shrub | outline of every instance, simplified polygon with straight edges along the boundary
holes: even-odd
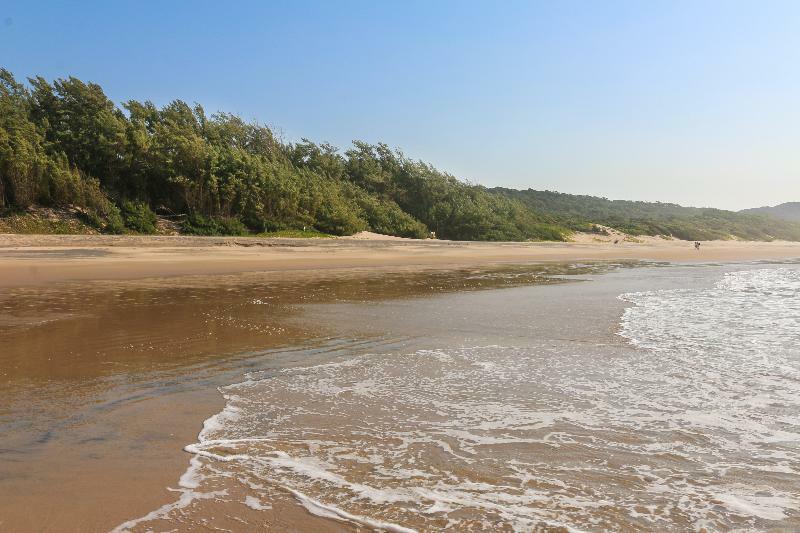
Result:
[[[341,198],[333,197],[329,197],[325,203],[321,205],[316,217],[315,227],[322,232],[337,235],[350,235],[367,229],[367,224],[360,218],[358,213],[354,211],[354,206],[350,205]]]
[[[381,234],[413,238],[426,238],[430,233],[426,226],[404,211],[394,201],[379,200],[364,194],[358,200],[359,205],[364,212],[370,229]]]
[[[210,236],[239,235],[247,235],[248,231],[245,225],[237,218],[207,217],[197,214],[191,214],[183,224],[183,232],[191,235]]]
[[[122,206],[121,213],[126,227],[136,232],[144,234],[153,234],[157,232],[157,218],[154,212],[144,203],[137,203],[125,201]]]

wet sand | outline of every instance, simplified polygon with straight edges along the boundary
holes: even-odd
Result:
[[[695,261],[738,261],[800,257],[800,243],[776,242],[714,241],[703,243],[700,251],[695,250],[690,242],[643,237],[639,242],[608,242],[597,237],[583,236],[578,243],[487,243],[444,241],[325,239],[273,239],[218,237],[65,236],[57,235],[0,235],[0,286],[19,286],[67,281],[140,279],[154,277],[227,274],[247,272],[394,267],[445,267],[517,262],[611,260]]]
[[[2,236],[0,252],[0,386],[5,400],[0,407],[0,531],[105,531],[175,500],[175,484],[188,463],[182,447],[195,441],[202,422],[224,405],[216,387],[239,381],[244,372],[331,356],[339,342],[345,354],[362,338],[387,335],[390,316],[364,304],[411,298],[434,299],[436,294],[560,282],[560,275],[586,275],[594,269],[573,264],[591,258],[699,259],[695,251],[683,251],[684,243],[614,247],[604,244],[473,244],[440,242],[264,241],[234,239]],[[270,530],[339,530],[350,526],[309,514],[290,494],[277,495],[271,511],[223,506],[214,513],[233,528],[244,518],[250,526]],[[796,243],[712,243],[700,251],[702,260],[787,258],[800,255]],[[593,327],[612,335],[621,307],[616,286],[594,302]],[[547,324],[567,323],[576,317],[570,305],[547,308]],[[340,314],[338,304],[354,304],[369,315]],[[408,331],[393,333],[385,342],[404,342]]]
[[[308,347],[323,346],[318,357],[328,357],[342,337],[344,350],[359,338],[357,323],[347,335],[338,327],[324,326],[307,311],[308,304],[363,303],[525,284],[560,282],[551,276],[597,269],[545,265],[498,267],[503,277],[474,277],[483,270],[461,269],[418,272],[410,269],[267,273],[121,281],[77,282],[10,288],[0,291],[0,388],[4,399],[0,410],[0,531],[106,531],[127,520],[143,515],[176,498],[171,491],[187,464],[187,455],[181,448],[195,440],[203,420],[222,409],[223,401],[216,388],[240,380],[243,372],[308,358]],[[268,513],[243,509],[236,512],[253,515],[250,521],[285,531],[287,526],[342,529],[341,524],[313,517],[288,496]]]
[[[791,464],[792,449],[769,439],[750,449],[748,433],[763,431],[736,408],[730,412],[730,400],[750,405],[747,383],[716,401],[701,398],[718,370],[692,358],[676,368],[658,368],[663,360],[619,337],[620,318],[629,306],[618,295],[658,289],[707,290],[728,270],[782,269],[780,265],[657,265],[607,270],[569,269],[534,282],[523,266],[504,269],[465,269],[453,277],[426,271],[414,279],[424,291],[400,290],[418,296],[371,299],[358,295],[306,305],[291,321],[311,321],[336,335],[287,354],[273,353],[270,366],[234,380],[221,390],[229,400],[224,411],[207,420],[208,426],[187,450],[197,453],[180,492],[169,504],[126,523],[125,531],[194,531],[201,529],[310,531],[319,528],[374,528],[395,531],[454,529],[466,531],[511,530],[564,531],[563,525],[589,531],[622,530],[652,531],[796,528],[800,522],[792,499],[797,487]],[[387,287],[408,278],[398,274],[372,278]],[[715,419],[727,413],[737,418],[735,433]]]

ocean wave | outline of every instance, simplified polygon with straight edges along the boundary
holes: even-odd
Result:
[[[150,517],[186,516],[210,499],[240,503],[253,509],[269,501],[274,488],[287,491],[315,515],[377,529],[401,531],[451,528],[467,531],[561,527],[571,530],[763,529],[800,527],[800,361],[796,347],[800,332],[800,273],[790,267],[731,272],[710,288],[629,293],[619,297],[631,304],[624,312],[619,333],[636,348],[624,345],[587,347],[552,341],[522,346],[479,346],[358,355],[344,361],[284,369],[267,375],[253,374],[241,383],[222,388],[227,404],[222,412],[207,420],[197,443],[186,448],[195,455],[180,501]]]

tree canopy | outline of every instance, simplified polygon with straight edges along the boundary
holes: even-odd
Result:
[[[226,113],[207,114],[203,107],[176,100],[160,107],[150,102],[128,101],[119,106],[107,97],[100,86],[71,77],[50,82],[39,76],[20,84],[8,70],[0,69],[0,211],[21,210],[33,205],[80,207],[89,221],[104,232],[155,232],[155,213],[180,217],[185,232],[200,234],[239,234],[307,228],[340,236],[366,230],[397,236],[423,238],[434,232],[441,238],[460,240],[564,240],[571,231],[583,229],[600,222],[633,233],[663,233],[691,239],[736,236],[751,238],[800,238],[800,225],[717,210],[693,210],[664,204],[624,203],[545,192],[492,189],[467,183],[385,145],[356,141],[344,153],[326,143],[280,141],[269,128]]]
[[[711,208],[696,208],[667,203],[614,200],[590,196],[565,194],[551,191],[520,190],[495,188],[494,192],[519,201],[530,209],[548,216],[556,223],[574,231],[591,231],[594,225],[599,224],[613,228],[632,235],[663,235],[689,240],[705,240],[738,238],[750,240],[800,240],[800,224],[757,214],[742,213]]]
[[[562,239],[566,231],[531,213],[520,203],[463,182],[424,163],[410,159],[383,144],[373,145],[357,141],[343,154],[328,144],[280,142],[270,129],[226,113],[208,115],[202,107],[177,100],[159,108],[151,102],[127,101],[119,108],[104,93],[100,86],[70,77],[50,82],[40,77],[30,79],[27,86],[19,83],[7,70],[0,71],[0,208],[23,208],[33,204],[83,206],[106,231],[146,231],[154,227],[143,213],[143,209],[186,215],[185,230],[202,233],[263,231],[307,227],[338,235],[369,229],[384,234],[422,238],[432,231],[445,238],[475,240]]]

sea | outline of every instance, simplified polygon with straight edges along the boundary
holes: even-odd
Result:
[[[205,421],[196,441],[186,444],[188,468],[174,486],[175,501],[118,526],[117,531],[162,531],[222,527],[238,531],[259,527],[259,513],[268,513],[276,500],[291,500],[311,516],[328,521],[333,529],[396,531],[799,531],[800,522],[800,266],[791,262],[775,264],[647,265],[555,279],[553,283],[368,302],[311,305],[308,314],[334,334],[313,345],[264,353],[275,362],[218,388],[226,406]],[[250,294],[250,303],[265,301],[263,294]]]

